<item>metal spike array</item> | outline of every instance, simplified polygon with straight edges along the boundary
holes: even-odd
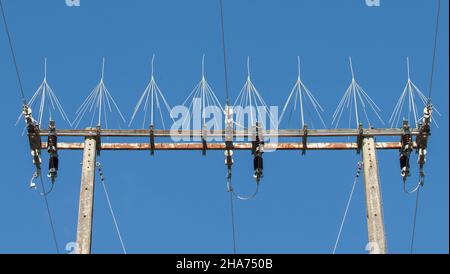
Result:
[[[207,112],[209,109],[218,108],[222,111],[220,112],[224,114],[224,110],[219,100],[215,94],[213,90],[206,79],[205,74],[205,55],[202,56],[202,62],[201,79],[199,83],[195,86],[189,95],[185,100],[182,105],[189,109],[189,114],[182,123],[184,124],[188,118],[192,118],[191,114],[194,109],[198,107],[200,112],[201,126],[202,128],[205,127],[207,118]],[[217,117],[213,115],[213,121],[216,125],[217,121]]]
[[[370,121],[369,116],[367,112],[367,106],[369,106],[372,111],[384,126],[384,122],[378,113],[382,111],[378,106],[358,83],[355,78],[352,61],[351,57],[349,57],[349,61],[352,78],[350,85],[347,89],[337,107],[333,115],[332,123],[337,128],[341,119],[344,109],[349,109],[348,123],[348,127],[351,129],[352,117],[358,128],[363,119],[361,119],[359,110],[362,110],[365,119],[369,127],[373,126]]]
[[[251,79],[250,70],[250,59],[248,56],[247,61],[247,78],[241,90],[236,99],[234,104],[234,108],[241,107],[243,111],[238,111],[236,114],[236,121],[235,123],[237,128],[244,129],[244,115],[248,113],[248,128],[256,127],[258,121],[264,128],[266,125],[264,119],[268,113],[270,122],[271,124],[279,121],[275,120],[262,96],[256,88]]]
[[[284,117],[287,109],[292,101],[292,106],[291,111],[289,115],[288,125],[290,121],[294,112],[297,111],[297,105],[299,110],[301,125],[302,129],[306,126],[305,119],[306,121],[305,112],[309,113],[308,117],[311,122],[312,127],[315,128],[314,122],[311,116],[311,111],[307,108],[306,103],[309,102],[312,106],[320,121],[324,128],[326,128],[326,125],[322,117],[324,110],[318,101],[314,96],[310,90],[306,87],[302,81],[301,76],[301,66],[300,57],[298,57],[298,75],[297,80],[293,88],[290,93],[284,106],[279,120],[280,125]]]
[[[261,126],[266,127],[265,118],[269,117],[270,123],[280,123],[286,119],[287,113],[289,113],[288,124],[294,112],[299,111],[300,126],[305,128],[309,122],[316,129],[313,117],[319,121],[321,126],[326,128],[326,124],[323,118],[324,109],[311,91],[307,88],[302,79],[300,57],[298,57],[298,77],[284,105],[279,119],[274,118],[262,96],[252,81],[250,71],[250,60],[248,56],[247,61],[247,78],[234,103],[233,108],[241,107],[241,111],[234,111],[236,117],[233,122],[237,129],[253,128],[259,122]],[[38,105],[38,124],[42,125],[47,112],[49,120],[53,120],[55,113],[71,126],[78,128],[85,117],[90,117],[90,126],[109,127],[109,116],[115,116],[119,129],[126,121],[118,105],[104,83],[105,59],[103,57],[100,81],[82,103],[76,111],[76,116],[73,122],[70,121],[60,101],[47,82],[47,60],[45,59],[44,80],[31,98],[29,104],[32,109]],[[381,109],[356,80],[351,57],[349,57],[349,62],[352,79],[350,84],[340,101],[332,117],[332,126],[338,127],[345,110],[348,110],[348,128],[352,128],[353,122],[357,129],[364,120],[369,127],[373,127],[368,113],[373,113],[384,126],[384,122],[380,115]],[[143,114],[141,127],[145,128],[148,121],[153,128],[167,128],[163,113],[168,113],[170,118],[171,108],[163,93],[157,84],[154,75],[154,62],[155,56],[153,55],[151,63],[151,71],[150,80],[135,106],[128,124],[129,128],[137,118],[139,111]],[[428,99],[414,83],[411,79],[409,58],[407,58],[407,82],[394,108],[389,120],[390,128],[399,127],[401,118],[410,122],[414,122],[415,127],[419,128],[422,117],[419,117],[419,109],[417,105],[417,97],[424,107],[428,105]],[[214,107],[224,113],[222,105],[205,77],[205,55],[202,56],[201,80],[193,89],[182,105],[190,111],[185,120],[192,118],[191,114],[196,106],[201,114],[201,126],[204,127],[212,121],[215,124],[221,123],[216,115],[207,112],[209,107]],[[244,126],[244,118],[247,114],[247,126]],[[16,126],[22,117],[22,113],[17,119]],[[439,115],[439,111],[433,106],[434,111]],[[434,124],[438,127],[437,123],[433,120]]]
[[[96,117],[97,122],[96,126],[102,126],[108,129],[108,114],[112,114],[115,110],[119,116],[116,120],[120,129],[121,120],[124,124],[126,121],[122,113],[119,108],[114,99],[104,84],[104,80],[105,58],[103,58],[101,74],[101,78],[99,83],[91,92],[76,111],[76,117],[74,120],[74,127],[77,128],[87,113],[92,114],[90,121],[90,127],[94,126],[94,122]],[[101,124],[103,120],[104,124]]]
[[[60,101],[50,86],[47,82],[47,60],[45,57],[44,62],[44,78],[42,82],[29,101],[28,104],[30,108],[34,109],[37,104],[38,106],[38,112],[37,121],[41,126],[44,117],[47,112],[48,114],[48,119],[52,120],[55,118],[53,114],[57,114],[72,128],[72,124],[65,111]],[[21,113],[18,118],[15,124],[16,125],[22,120],[23,114]],[[24,128],[23,133],[26,132]]]
[[[407,121],[411,124],[414,124],[419,129],[419,124],[423,117],[419,115],[424,107],[426,107],[428,103],[428,99],[416,85],[412,81],[410,75],[410,64],[409,57],[407,57],[407,82],[398,100],[390,117],[389,122],[391,128],[398,127],[401,125],[402,121]],[[422,104],[422,108],[418,108],[416,98],[420,98],[419,99]],[[433,109],[440,117],[441,115],[434,105]],[[439,129],[439,126],[433,118],[433,122]],[[408,108],[405,105],[405,101],[407,101]],[[404,119],[401,121],[402,117]]]
[[[154,61],[155,55],[153,55],[151,63],[151,74],[150,81],[142,94],[139,99],[136,105],[128,126],[130,127],[136,117],[139,110],[142,109],[143,114],[142,125],[143,130],[147,125],[146,124],[147,118],[149,118],[151,126],[158,126],[155,123],[155,109],[158,111],[159,115],[160,122],[163,129],[166,129],[166,125],[165,123],[161,105],[163,104],[170,117],[170,112],[171,108],[168,103],[164,95],[158,86],[155,80],[154,73]]]

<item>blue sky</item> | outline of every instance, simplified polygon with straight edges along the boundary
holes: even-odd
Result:
[[[81,7],[68,8],[63,1],[20,1],[4,0],[26,94],[28,99],[43,79],[43,58],[48,57],[48,80],[72,119],[77,107],[99,81],[101,57],[107,57],[105,82],[128,119],[148,80],[151,55],[156,53],[155,74],[159,85],[172,105],[180,104],[200,78],[201,55],[206,54],[208,80],[221,101],[225,102],[219,4],[217,0],[117,1],[81,1]],[[228,55],[230,94],[235,99],[246,77],[246,57],[251,56],[253,81],[269,105],[282,105],[297,77],[296,57],[301,55],[303,80],[326,109],[326,122],[330,124],[333,111],[351,80],[347,56],[352,55],[358,81],[382,109],[382,117],[387,120],[406,81],[405,58],[410,55],[413,81],[427,94],[430,74],[436,9],[433,1],[415,0],[381,1],[381,7],[367,7],[364,0],[334,1],[313,1],[225,0],[225,26]],[[152,159],[147,152],[102,152],[101,158],[110,194],[128,253],[232,253],[232,244],[229,202],[225,179],[226,171],[222,152],[209,152],[206,158],[199,152],[158,152]],[[239,253],[331,253],[360,156],[351,151],[335,152],[318,152],[301,156],[299,152],[278,152],[265,154],[265,177],[262,181],[259,195],[253,201],[235,202],[237,247]],[[3,92],[1,107],[3,156],[1,162],[3,176],[0,197],[0,212],[3,220],[0,232],[0,253],[55,253],[43,198],[27,186],[33,170],[26,137],[21,136],[21,127],[14,124],[21,107],[17,91],[17,83],[3,27],[0,42],[0,81]],[[440,129],[433,128],[426,167],[426,181],[421,196],[417,227],[415,253],[449,253],[448,149],[448,58],[448,1],[443,1],[441,26],[438,43],[433,98],[443,116],[438,118]],[[390,253],[409,253],[415,198],[403,193],[397,151],[379,151],[379,160],[388,248]],[[81,152],[61,151],[58,183],[49,198],[60,248],[63,252],[66,244],[75,240],[79,189]],[[360,179],[337,253],[364,253],[367,240],[363,183]],[[121,253],[120,247],[100,184],[96,184],[95,213],[92,252],[97,253]],[[234,186],[242,192],[250,192],[253,187],[251,154],[239,151],[235,156]],[[414,154],[411,182],[418,178]]]

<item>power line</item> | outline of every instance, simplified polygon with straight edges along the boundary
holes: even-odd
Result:
[[[233,253],[236,254],[236,239],[235,226],[234,209],[234,204],[233,200],[234,198],[232,192],[230,192],[230,205],[231,215],[232,231],[233,249]]]
[[[437,46],[437,42],[439,30],[440,13],[441,7],[441,1],[437,0],[437,10],[436,21],[434,37],[434,41],[432,59],[432,64],[430,76],[429,93],[428,100],[430,104],[432,100],[432,96],[433,80],[435,71]],[[412,232],[410,249],[410,253],[412,254],[414,249],[414,243],[416,231],[417,215],[417,213],[419,209],[419,198],[420,186],[417,191],[414,212],[413,227]]]
[[[13,45],[12,38],[7,21],[2,0],[0,0],[0,7],[3,21],[8,40],[10,50],[13,61],[15,67],[16,75],[19,87],[19,95],[22,101],[23,105],[27,104],[23,89],[23,86],[15,53]],[[57,239],[50,208],[48,201],[46,192],[41,173],[39,174],[41,186],[43,191],[43,197],[45,202],[46,208],[48,215],[51,228],[52,234],[53,239],[57,253],[59,254],[59,249]]]
[[[230,105],[230,101],[228,85],[228,81],[227,62],[227,56],[225,39],[224,22],[223,4],[223,0],[220,0],[220,8],[221,22],[221,26],[222,46],[223,50],[224,68],[225,90],[226,98],[226,104],[229,105]]]
[[[416,226],[417,215],[419,204],[419,197],[420,187],[417,191],[416,198],[416,200],[414,212],[414,217],[413,224],[412,235],[410,248],[410,252],[411,254],[413,253],[414,245],[415,236]]]
[[[19,86],[19,94],[24,105],[27,103],[26,100],[23,89],[23,87],[19,71],[18,63],[17,62],[15,52],[13,46],[12,40],[8,25],[5,14],[2,0],[0,0],[0,7],[2,15],[3,21],[7,35],[10,50],[15,68],[17,78]]]
[[[440,0],[437,0],[437,12],[435,30],[434,39],[434,43],[432,59],[432,65],[430,77],[429,94],[429,101],[431,102],[432,91],[433,85],[433,80],[435,68],[435,62],[437,47],[437,42],[439,27],[440,16],[441,2]]]
[[[47,197],[47,195],[44,184],[42,176],[42,173],[40,173],[39,176],[42,189],[44,194],[42,195],[44,199],[48,215],[52,233],[53,240],[56,248],[57,254],[59,254],[59,247],[54,226],[50,208]]]
[[[226,105],[230,107],[230,100],[228,84],[227,60],[227,55],[225,39],[224,20],[223,4],[223,0],[219,0],[220,7],[221,29],[221,38],[223,52],[224,72],[225,91],[226,99]],[[236,254],[237,253],[236,248],[236,229],[235,224],[234,207],[234,203],[233,199],[234,199],[232,191],[230,191],[230,205],[231,217],[232,235],[233,249],[233,253]],[[230,177],[229,180],[231,179]]]

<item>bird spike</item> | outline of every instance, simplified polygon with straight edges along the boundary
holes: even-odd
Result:
[[[289,118],[289,122],[293,113],[297,110],[298,105],[300,109],[300,115],[301,127],[304,128],[306,124],[305,123],[305,108],[307,109],[308,113],[310,113],[305,102],[309,102],[314,109],[316,114],[324,127],[326,126],[321,114],[324,110],[318,101],[314,96],[304,84],[301,79],[301,66],[300,57],[297,57],[298,65],[298,75],[297,80],[289,95],[283,108],[282,112],[280,116],[279,123],[281,123],[284,117],[288,107],[292,100],[292,108],[290,112]],[[313,117],[309,117],[312,125],[314,129]]]
[[[421,118],[419,115],[421,113],[421,109],[418,108],[417,101],[417,97],[424,107],[428,105],[428,99],[418,87],[414,83],[411,79],[410,70],[410,61],[409,57],[406,58],[407,76],[407,81],[405,86],[398,100],[390,117],[389,122],[391,128],[399,127],[401,122],[400,119],[407,120],[410,124],[414,124],[418,129]],[[433,105],[433,109],[440,117],[441,115],[437,109]],[[438,129],[439,127],[435,119],[431,119]],[[407,100],[408,107],[404,106]]]
[[[201,115],[200,113],[202,128],[206,125],[206,108],[211,107],[220,109],[222,114],[224,111],[222,105],[211,87],[206,79],[205,72],[205,53],[202,56],[202,73],[200,82],[193,88],[191,92],[185,100],[182,105],[188,107],[190,115],[186,116],[183,121],[183,125],[187,120],[188,118],[190,119],[192,115],[191,114],[194,109],[194,103],[200,102],[200,107]],[[216,120],[219,118],[214,115],[214,124],[218,124],[219,120]]]
[[[165,129],[166,127],[164,120],[164,117],[162,111],[161,104],[161,100],[170,116],[170,112],[171,108],[168,103],[163,93],[158,86],[155,79],[154,74],[154,61],[155,57],[154,53],[151,62],[151,75],[150,80],[147,86],[138,101],[136,105],[128,126],[130,126],[136,117],[138,111],[142,108],[143,114],[142,129],[144,129],[146,125],[146,120],[149,115],[150,117],[150,125],[155,126],[155,121],[154,119],[155,107],[159,112],[162,128]]]
[[[121,120],[124,124],[126,121],[120,109],[104,83],[105,58],[102,59],[101,73],[101,77],[100,81],[86,98],[77,110],[76,113],[76,117],[74,121],[75,128],[77,128],[87,113],[92,114],[90,124],[91,128],[94,124],[95,115],[97,117],[97,126],[107,128],[109,127],[108,122],[108,113],[112,114],[116,111],[118,116],[116,119],[117,124],[120,129]]]
[[[45,113],[48,113],[48,117],[49,121],[54,119],[53,112],[58,113],[60,117],[64,121],[68,123],[71,128],[72,124],[65,111],[61,103],[56,94],[50,86],[47,81],[47,58],[44,58],[44,78],[43,80],[27,104],[33,109],[38,104],[38,110],[37,121],[41,127],[45,117]],[[15,125],[17,125],[23,116],[22,112],[16,121]],[[22,135],[25,131],[24,128]]]
[[[235,101],[234,106],[236,110],[236,120],[235,124],[241,128],[246,128],[244,124],[244,115],[248,110],[249,119],[249,123],[248,128],[255,127],[257,122],[261,122],[262,125],[265,126],[265,114],[269,113],[269,122],[272,124],[277,124],[279,120],[274,118],[263,98],[258,91],[253,83],[251,79],[250,66],[250,59],[251,58],[247,57],[247,78],[242,88]]]
[[[358,127],[361,121],[360,114],[359,110],[361,109],[368,126],[372,126],[368,113],[366,109],[368,104],[370,110],[374,113],[380,122],[384,125],[384,122],[380,116],[381,109],[378,106],[358,83],[355,78],[355,75],[351,56],[349,58],[349,62],[352,80],[349,86],[340,101],[332,117],[332,124],[334,124],[337,129],[339,125],[340,120],[345,109],[349,109],[349,119],[348,126],[351,127],[352,118],[354,117],[356,123],[356,127]]]

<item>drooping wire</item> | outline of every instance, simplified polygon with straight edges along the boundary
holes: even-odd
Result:
[[[343,219],[342,219],[338,234],[332,253],[335,254],[336,250],[340,240],[342,231],[344,226],[349,208],[351,203],[355,188],[356,188],[357,179],[359,178],[363,164],[360,160],[357,165],[357,170],[354,179],[352,189],[350,193],[349,197],[344,214]]]
[[[250,200],[254,198],[255,198],[259,191],[259,183],[257,183],[254,191],[251,195],[247,196],[243,196],[235,192],[234,188],[232,186],[231,182],[231,178],[229,178],[228,183],[228,191],[235,197],[240,200],[245,201]]]
[[[434,40],[434,43],[432,57],[432,66],[430,75],[429,94],[428,100],[430,105],[432,101],[432,96],[433,80],[434,76],[436,59],[437,43],[438,36],[439,30],[440,12],[441,6],[441,1],[437,0],[437,10]],[[414,250],[414,243],[416,231],[417,215],[417,213],[419,209],[419,197],[420,187],[417,191],[414,212],[413,226],[411,239],[410,252],[412,254]]]
[[[22,82],[17,61],[14,49],[11,34],[8,25],[4,10],[3,2],[4,1],[0,0],[0,7],[2,15],[4,25],[8,40],[10,50],[15,68],[18,83],[19,87],[19,94],[21,98],[23,105],[26,105],[27,103],[25,96]]]
[[[40,173],[39,176],[42,189],[42,190],[45,195],[42,195],[44,199],[48,215],[49,219],[49,222],[51,227],[52,235],[56,250],[57,254],[59,254],[59,247],[58,243],[55,229],[54,225],[50,208],[47,197],[47,195],[44,184],[42,176],[42,173]]]
[[[96,166],[98,170],[100,178],[101,183],[106,197],[109,208],[110,213],[112,217],[115,227],[116,232],[122,248],[124,254],[127,254],[125,247],[118,224],[112,205],[109,196],[105,182],[105,179],[103,173],[103,168],[100,162],[96,162]]]

